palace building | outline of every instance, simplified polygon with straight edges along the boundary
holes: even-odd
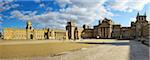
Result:
[[[82,29],[81,27],[80,29],[76,27],[74,22],[68,22],[66,28],[66,29],[68,32],[68,36],[69,38],[67,39],[77,39],[81,38],[85,39],[94,38],[107,38],[122,39],[134,39],[142,41],[149,41],[150,35],[150,24],[147,19],[146,13],[143,15],[139,15],[141,14],[137,13],[136,21],[135,22],[131,22],[131,26],[129,27],[123,27],[119,24],[113,24],[111,19],[108,19],[106,18],[101,21],[99,21],[99,24],[95,26],[93,27],[95,28],[90,28],[89,26],[85,25],[84,24]]]
[[[84,28],[82,35],[83,38],[111,38],[112,33],[111,35],[112,32],[112,20],[110,20],[106,18],[102,21],[103,22],[99,21],[99,24],[95,26],[94,25],[94,29],[92,29],[85,25],[83,25],[83,30]]]
[[[27,24],[26,29],[18,29],[10,28],[6,28],[3,30],[4,34],[4,37],[2,37],[6,40],[15,39],[19,40],[34,39],[40,39],[38,40],[47,39],[67,39],[67,35],[68,37],[67,33],[68,35],[67,31],[63,30],[49,29],[34,29],[32,26],[32,25],[31,21],[28,21]]]
[[[58,39],[65,40],[70,39],[68,40],[85,39],[89,39],[93,38],[96,39],[105,38],[122,39],[133,39],[142,41],[146,41],[148,42],[150,38],[150,24],[147,19],[146,16],[147,18],[146,14],[142,15],[141,16],[138,12],[137,14],[136,20],[135,22],[131,22],[131,26],[129,27],[123,27],[119,24],[113,24],[111,19],[106,19],[108,18],[103,19],[102,21],[100,20],[98,25],[94,26],[93,27],[93,28],[88,27],[90,26],[84,25],[83,24],[83,28],[78,28],[75,23],[71,21],[69,22],[67,22],[66,29],[67,30],[60,30],[45,28],[47,29],[34,29],[32,26],[32,25],[31,21],[28,21],[26,27],[26,29],[19,29],[9,28],[5,28],[3,31],[3,39],[7,40],[14,39],[22,40],[26,40],[30,39],[30,40],[34,39],[38,40],[37,39],[41,40],[48,39]]]

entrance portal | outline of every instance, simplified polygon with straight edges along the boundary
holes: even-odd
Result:
[[[31,33],[30,38],[31,39],[33,39],[33,35]]]

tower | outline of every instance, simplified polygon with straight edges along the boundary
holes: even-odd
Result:
[[[146,20],[147,15],[146,17],[146,11],[145,14],[141,15],[140,15],[138,11],[135,24],[135,37],[137,40],[141,38],[139,37],[143,37],[143,27],[147,25],[148,23],[147,18]]]
[[[137,23],[139,20],[139,22],[146,21],[146,11],[144,15],[140,15],[138,11],[137,15],[136,19]]]
[[[74,37],[75,33],[75,29],[76,27],[74,22],[72,20],[71,22],[67,22],[66,30],[68,31],[68,38],[71,39],[75,39],[75,35]]]
[[[26,29],[27,29],[31,30],[32,28],[32,22],[31,21],[27,21],[26,25],[27,23]]]
[[[33,30],[32,26],[32,22],[31,21],[27,21],[26,25],[27,23],[26,27],[27,37],[27,39],[34,39]]]

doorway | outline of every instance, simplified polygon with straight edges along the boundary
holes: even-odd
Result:
[[[33,39],[33,35],[31,33],[30,38],[31,39]]]

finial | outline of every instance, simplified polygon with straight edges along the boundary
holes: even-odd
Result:
[[[146,10],[144,15],[145,17],[146,15]]]
[[[101,20],[99,20],[99,24],[101,24]]]
[[[139,16],[139,12],[138,11],[137,16]]]

